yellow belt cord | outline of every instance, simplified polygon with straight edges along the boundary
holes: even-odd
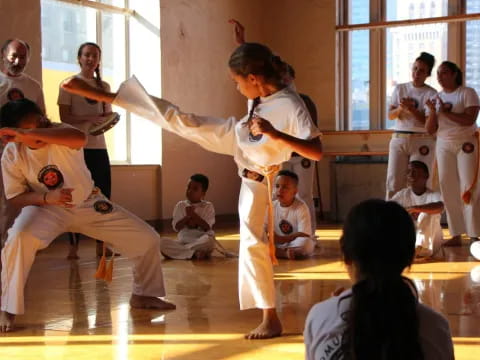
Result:
[[[272,166],[264,167],[262,172],[267,179],[268,203],[268,228],[269,252],[271,260],[273,265],[278,265],[278,261],[275,254],[276,250],[274,239],[274,216],[272,195],[273,193],[273,186],[274,178],[280,167],[277,164]]]

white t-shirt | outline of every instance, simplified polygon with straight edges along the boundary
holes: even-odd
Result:
[[[196,214],[197,214],[212,228],[215,223],[215,212],[213,204],[211,202],[203,200],[198,203],[192,203],[188,200],[182,200],[177,203],[173,211],[172,226],[175,231],[177,231],[176,224],[186,216],[186,207],[193,206]],[[181,232],[190,230],[186,226],[179,231]]]
[[[396,202],[406,208],[407,207],[422,205],[443,201],[440,192],[436,192],[429,189],[426,190],[422,195],[418,195],[413,192],[412,188],[408,187],[399,191],[393,196],[391,200]]]
[[[4,187],[6,198],[10,199],[28,191],[33,191],[42,193],[59,188],[73,188],[72,196],[73,198],[72,203],[78,205],[82,203],[89,197],[92,192],[94,185],[91,175],[85,164],[83,153],[82,149],[76,150],[62,145],[49,144],[39,149],[31,149],[21,143],[8,143],[4,149],[1,161],[4,183]],[[63,124],[54,125],[60,127],[70,127],[69,125]]]
[[[396,86],[392,94],[391,106],[398,107],[403,98],[411,98],[415,100],[417,110],[424,112],[426,107],[425,104],[428,99],[433,97],[438,93],[435,89],[426,84],[421,87],[415,87],[412,82],[407,83],[403,83]],[[402,112],[399,118],[395,120],[395,125],[394,129],[398,131],[423,132],[426,132],[425,126],[414,117],[413,115]]]
[[[461,86],[449,94],[441,91],[438,95],[445,104],[451,104],[451,112],[456,113],[464,113],[466,108],[474,106],[480,106],[479,98],[475,90],[472,88]],[[475,132],[477,128],[476,122],[469,126],[464,126],[452,121],[443,113],[437,113],[438,117],[438,126],[437,137],[446,140],[456,140],[471,137]],[[440,105],[437,103],[437,111]]]
[[[302,200],[295,198],[293,203],[287,207],[282,207],[278,200],[273,201],[274,211],[275,227],[274,229],[276,234],[282,236],[288,235],[299,232],[307,234],[311,236],[311,222],[309,208]]]
[[[95,100],[87,99],[87,98],[69,93],[60,87],[57,105],[67,105],[71,107],[71,114],[75,116],[102,116],[104,112],[104,104]],[[86,122],[71,124],[71,125],[76,127],[88,135],[87,143],[85,147],[87,149],[106,149],[106,144],[104,135],[102,134],[95,136],[89,134],[89,129],[94,126],[92,122],[84,121]],[[91,86],[98,87],[95,79],[88,79],[80,75],[75,76],[86,82]],[[110,85],[106,82],[102,81],[104,91],[110,91]],[[105,104],[105,112],[111,112],[111,104]]]
[[[45,112],[45,105],[43,92],[39,82],[35,80],[28,75],[23,73],[18,76],[10,76],[6,74],[0,72],[0,77],[5,78],[8,85],[7,88],[0,92],[0,106],[1,106],[10,101],[18,99],[25,98],[35,102],[40,108],[41,110]],[[5,83],[5,80],[1,81]]]
[[[351,298],[345,298],[345,296],[351,295],[351,289],[344,292],[339,296],[335,296],[313,306],[308,315],[306,321],[304,333],[304,340],[306,348],[306,354],[305,358],[308,360],[340,360],[344,358],[341,351],[342,334],[345,329],[346,324],[341,315],[349,310]],[[419,320],[419,328],[420,342],[424,355],[424,360],[453,360],[454,356],[453,345],[448,321],[440,314],[436,312],[432,309],[422,304],[418,304],[417,309],[417,313]]]
[[[319,131],[313,123],[303,101],[297,93],[288,88],[285,88],[269,96],[262,98],[259,105],[255,108],[254,113],[258,116],[268,120],[272,124],[275,129],[292,136],[302,139],[311,139],[320,135]],[[280,164],[288,160],[291,156],[292,149],[289,147],[279,147],[277,143],[273,141],[267,136],[263,135],[256,138],[250,135],[249,129],[245,124],[248,119],[248,113],[235,125],[235,132],[238,148],[236,149],[234,157],[240,169],[246,168],[253,171],[262,172],[262,167]]]

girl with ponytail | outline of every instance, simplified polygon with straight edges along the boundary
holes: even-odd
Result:
[[[222,119],[185,113],[168,101],[149,96],[134,77],[122,84],[118,93],[110,93],[89,86],[77,78],[62,84],[67,91],[99,100],[113,103],[154,121],[164,128],[198,144],[211,151],[233,156],[237,164],[242,182],[239,201],[240,233],[239,272],[239,296],[241,309],[257,308],[262,310],[263,318],[260,325],[246,335],[247,339],[263,339],[279,336],[283,330],[275,308],[275,291],[273,277],[273,265],[276,261],[274,244],[266,242],[265,225],[265,216],[272,194],[268,189],[279,165],[290,158],[293,151],[314,160],[320,160],[322,152],[318,129],[313,125],[305,105],[298,94],[285,86],[283,80],[287,68],[285,63],[273,55],[268,47],[255,43],[244,43],[233,52],[228,63],[231,77],[241,94],[254,101],[251,111],[238,121],[234,118]],[[273,231],[269,231],[271,241],[273,241]]]
[[[111,192],[111,181],[110,164],[104,135],[90,135],[89,130],[92,126],[100,124],[104,122],[112,111],[111,105],[85,97],[69,94],[60,87],[58,101],[60,116],[61,121],[69,124],[81,130],[87,134],[87,143],[84,149],[84,156],[86,164],[91,173],[95,184],[107,198],[110,198]],[[108,83],[102,80],[100,67],[101,55],[101,49],[97,44],[89,42],[81,44],[78,50],[77,57],[81,72],[75,76],[85,81],[90,85],[109,92],[110,88]],[[72,234],[71,243],[71,247],[69,253],[68,258],[78,258],[77,253],[77,238]],[[97,255],[101,256],[103,251],[102,242],[97,241]]]
[[[453,346],[448,322],[444,317],[419,302],[414,282],[402,275],[403,271],[410,266],[414,258],[416,234],[414,225],[410,215],[398,203],[379,200],[367,200],[353,207],[346,219],[340,243],[344,261],[353,284],[352,288],[313,307],[307,317],[304,334],[306,349],[306,359],[311,360],[329,359],[346,360],[454,360]],[[384,249],[388,243],[388,257]]]

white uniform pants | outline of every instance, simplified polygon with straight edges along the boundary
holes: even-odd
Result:
[[[313,198],[313,186],[315,167],[315,163],[311,160],[305,158],[301,156],[293,156],[290,160],[282,164],[282,168],[296,173],[299,178],[298,191],[297,196],[306,203],[309,209],[310,217],[311,218],[312,234],[315,234],[316,226],[316,213]]]
[[[422,252],[419,254],[422,256],[431,256],[435,254],[440,248],[443,241],[443,234],[440,222],[441,214],[434,214],[420,213],[416,222],[416,246],[422,247]]]
[[[449,229],[451,235],[454,236],[466,233],[470,237],[480,237],[480,203],[479,188],[478,184],[473,188],[471,200],[469,204],[465,204],[461,197],[464,191],[468,189],[472,183],[478,163],[478,153],[476,136],[472,136],[464,139],[446,141],[441,139],[437,139],[436,152],[441,192],[446,209]]]
[[[435,158],[435,138],[428,136],[414,136],[415,134],[405,137],[396,137],[394,133],[389,145],[389,154],[386,185],[386,200],[391,199],[396,192],[406,187],[406,180],[408,164],[411,161],[416,160],[424,162],[427,166],[429,170],[430,176],[427,183],[427,187],[432,188],[433,167]]]
[[[266,184],[258,182],[248,179],[242,178],[242,182],[239,200],[240,234],[239,269],[239,297],[241,309],[258,308],[263,309],[275,307],[275,292],[273,276],[273,266],[269,254],[269,248],[265,230],[265,220],[268,203],[268,190]]]
[[[24,314],[24,288],[37,251],[45,248],[59,235],[66,232],[72,232],[81,233],[93,238],[107,242],[117,250],[130,258],[133,263],[133,293],[138,295],[162,297],[165,293],[159,248],[159,236],[154,229],[137,217],[114,203],[111,213],[98,213],[92,205],[98,200],[108,200],[99,193],[76,208],[68,209],[57,206],[30,206],[24,207],[12,226],[8,231],[8,237],[2,253],[2,287],[1,310],[14,314]]]
[[[296,239],[288,243],[280,244],[276,244],[276,247],[281,249],[296,248],[300,249],[300,254],[304,256],[310,256],[313,254],[315,247],[316,243],[315,242],[311,237],[297,237]]]
[[[215,248],[215,239],[213,230],[206,232],[201,230],[193,229],[187,229],[189,230],[179,232],[177,239],[166,238],[162,238],[161,243],[161,252],[172,259],[178,259],[180,260],[191,259],[196,251],[201,251],[205,253],[212,253]]]

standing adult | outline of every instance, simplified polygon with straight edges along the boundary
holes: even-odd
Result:
[[[391,199],[395,193],[406,187],[406,175],[409,162],[416,160],[421,161],[427,165],[430,174],[434,173],[432,169],[434,161],[435,147],[435,139],[433,135],[427,133],[425,126],[425,103],[438,92],[424,82],[431,74],[436,59],[430,54],[423,51],[415,61],[412,68],[412,81],[396,85],[393,93],[388,116],[390,120],[395,120],[394,133],[390,142],[386,187],[386,200]],[[427,185],[431,189],[431,176]]]
[[[480,106],[479,97],[473,88],[463,86],[463,73],[455,63],[448,61],[444,61],[437,70],[438,81],[442,88],[437,97],[427,101],[429,112],[426,123],[426,128],[430,134],[437,133],[437,141],[436,152],[441,190],[447,214],[449,230],[452,237],[443,246],[456,246],[461,245],[461,235],[465,233],[475,242],[480,235],[480,197],[477,181],[479,163],[479,142],[476,121]]]
[[[61,121],[69,124],[83,131],[87,136],[87,143],[83,150],[86,164],[91,173],[95,184],[107,198],[111,198],[111,179],[110,164],[104,135],[90,135],[89,130],[91,127],[102,123],[106,120],[106,115],[111,113],[111,105],[81,96],[71,94],[60,88],[59,92],[58,101],[60,116]],[[92,86],[109,91],[110,87],[108,83],[102,80],[100,67],[101,57],[101,49],[97,44],[89,42],[81,44],[78,50],[77,57],[80,68],[80,73],[75,76],[85,81]],[[77,258],[76,250],[77,246],[75,241],[70,248],[69,258]],[[102,242],[97,240],[97,255],[102,255]]]

